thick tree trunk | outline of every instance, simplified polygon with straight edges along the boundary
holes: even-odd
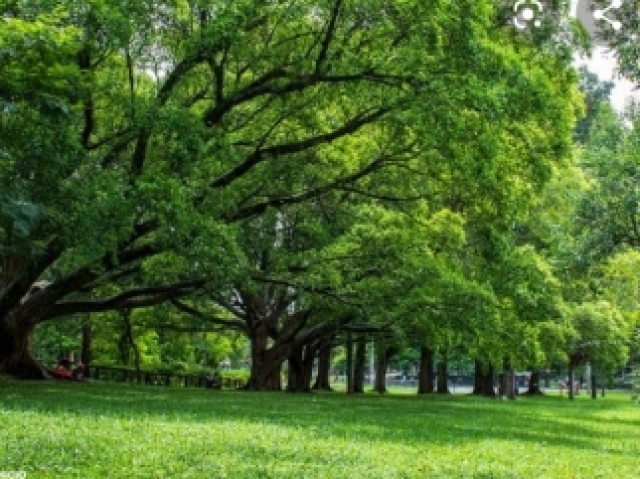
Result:
[[[303,367],[302,348],[298,347],[293,347],[287,360],[287,372],[286,391],[291,392],[297,392],[303,382]]]
[[[252,363],[250,377],[245,388],[246,390],[255,391],[281,391],[282,389],[281,368],[282,362],[269,362],[271,361],[259,362],[253,361]]]
[[[386,352],[386,348],[379,348],[382,349],[376,353],[375,358],[375,374],[374,391],[382,394],[387,392],[386,383],[386,375],[388,367],[388,361]]]
[[[0,278],[0,290],[2,294],[2,300],[0,304],[0,373],[8,374],[21,379],[47,379],[49,376],[46,371],[33,357],[32,342],[34,330],[37,323],[35,316],[36,310],[24,309],[29,295],[41,291],[44,286],[34,283],[48,263],[44,261],[28,261],[23,257],[7,255],[3,257]]]
[[[534,370],[531,374],[529,381],[527,393],[529,395],[542,395],[544,394],[540,387],[540,370]]]
[[[286,390],[289,392],[311,392],[311,387],[312,372],[314,357],[311,346],[303,347],[296,345],[292,349],[288,359],[288,377]]]
[[[364,387],[366,363],[366,338],[361,337],[356,341],[355,363],[354,365],[353,392],[359,394],[364,393]]]
[[[0,320],[0,373],[6,374],[23,379],[45,379],[49,376],[33,357],[32,352],[31,341],[34,325],[15,325],[10,319]]]
[[[313,390],[322,390],[331,391],[330,380],[331,358],[331,345],[329,340],[323,341],[318,354],[318,370],[316,380],[313,386]]]
[[[568,382],[568,386],[567,384],[568,389],[569,399],[572,400],[574,399],[574,385],[575,379],[574,368],[573,364],[569,363]]]
[[[448,366],[447,362],[446,353],[442,353],[440,358],[437,364],[437,375],[438,373],[437,382],[437,387],[436,392],[439,394],[450,394],[448,387]]]
[[[250,336],[251,352],[251,366],[250,377],[245,389],[255,391],[275,391],[282,390],[281,367],[286,355],[269,354],[270,352],[267,347],[268,341],[267,334],[263,327],[253,331]]]
[[[474,362],[474,381],[473,386],[472,395],[482,395],[483,371],[482,364],[477,358]]]
[[[376,350],[375,361],[375,374],[374,391],[382,394],[387,392],[386,383],[386,376],[390,360],[397,354],[398,350],[395,346],[386,347],[382,345]]]
[[[489,397],[496,397],[496,391],[494,382],[495,370],[493,364],[488,364],[487,371],[483,378],[483,386],[482,384],[483,395]]]
[[[353,362],[353,342],[352,338],[351,333],[347,333],[346,354],[346,394],[353,394],[354,392]]]
[[[501,385],[501,395],[502,395],[510,399],[515,399],[515,377],[514,371],[509,358],[505,356],[503,363],[503,371]]]
[[[474,383],[474,388],[472,394],[490,397],[496,397],[496,392],[494,386],[494,368],[492,364],[483,364],[480,360],[475,360]]]
[[[434,392],[433,369],[433,350],[426,347],[421,347],[420,352],[420,359],[418,379],[418,394],[426,394]]]
[[[127,353],[127,359],[129,348],[134,352],[134,366],[136,375],[136,379],[139,384],[142,384],[141,363],[141,354],[133,334],[133,328],[130,321],[130,310],[123,310],[121,314],[124,326],[124,336],[125,346]]]

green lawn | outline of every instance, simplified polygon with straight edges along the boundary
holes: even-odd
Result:
[[[640,478],[640,406],[631,402],[628,395],[616,394],[594,401],[582,396],[572,403],[558,396],[512,401],[501,401],[460,396],[419,398],[407,395],[346,397],[342,394],[301,395],[170,389],[113,384],[33,383],[0,383],[0,478],[5,471],[27,471],[27,478],[207,478],[211,477],[250,478],[401,478],[405,477],[448,478]]]

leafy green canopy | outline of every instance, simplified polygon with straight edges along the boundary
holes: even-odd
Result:
[[[308,255],[309,268],[299,277],[309,285],[329,283],[364,298],[372,314],[382,319],[386,303],[398,317],[420,309],[469,311],[492,296],[493,287],[475,279],[461,260],[467,223],[475,233],[483,223],[499,231],[526,215],[531,201],[551,175],[554,163],[568,157],[578,100],[575,75],[565,57],[547,48],[536,49],[530,39],[515,37],[511,29],[496,23],[498,12],[491,1],[432,2],[342,1],[296,2],[147,1],[131,3],[97,0],[64,6],[42,29],[52,29],[62,46],[41,61],[11,63],[15,80],[39,74],[38,93],[52,92],[61,107],[55,122],[26,93],[14,101],[22,109],[2,111],[2,128],[11,140],[2,146],[1,186],[9,192],[7,204],[29,204],[50,218],[26,229],[6,220],[1,227],[5,243],[39,247],[14,249],[26,267],[10,276],[0,299],[3,313],[18,306],[20,295],[9,293],[44,276],[54,281],[46,304],[40,303],[36,320],[68,314],[151,305],[207,287],[210,292],[228,291],[255,271],[254,244],[274,241],[274,234],[258,234],[300,215],[311,232],[307,245],[290,248]],[[13,2],[2,11],[5,18],[19,19],[21,42],[54,10],[52,2]],[[323,200],[339,211],[342,223],[338,229],[312,224]],[[65,80],[78,79],[73,89],[60,91],[55,73],[61,71]],[[532,286],[521,295],[534,306],[540,291]],[[251,220],[260,226],[255,236],[245,238]],[[339,264],[323,259],[346,254],[351,258]],[[8,79],[6,88],[18,92],[21,81]],[[419,226],[411,224],[408,213],[420,219]],[[11,236],[9,228],[20,230],[21,237]],[[282,253],[281,264],[295,262]],[[396,201],[412,205],[403,210]]]

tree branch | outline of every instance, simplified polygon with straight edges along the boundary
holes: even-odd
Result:
[[[352,193],[370,198],[379,200],[383,201],[398,202],[411,202],[420,200],[425,198],[425,195],[419,195],[411,197],[398,197],[386,195],[378,194],[370,192],[360,189],[354,187],[346,186],[342,186],[335,188],[338,190]]]
[[[275,158],[282,155],[298,153],[308,150],[358,131],[363,126],[373,122],[390,111],[390,108],[381,108],[368,112],[364,112],[352,118],[340,127],[328,133],[314,136],[295,142],[287,143],[264,148],[258,148],[240,164],[214,181],[211,186],[214,188],[219,188],[227,186],[237,179],[243,176],[255,166],[268,157]]]
[[[85,149],[90,151],[95,150],[119,138],[121,138],[127,134],[130,134],[132,130],[131,128],[127,128],[119,131],[112,135],[99,140],[93,143],[88,143],[88,136],[87,139],[87,144],[84,145]]]
[[[272,284],[289,287],[298,290],[316,294],[334,299],[344,304],[359,307],[357,303],[350,301],[343,296],[336,292],[331,288],[327,286],[320,287],[314,286],[310,286],[279,278],[273,278],[264,276],[254,275],[250,278],[256,282]]]
[[[328,26],[322,42],[320,51],[316,60],[315,69],[315,74],[320,74],[327,58],[329,48],[337,27],[337,21],[341,11],[343,2],[342,0],[336,0],[333,6]]]
[[[168,285],[154,286],[133,289],[108,298],[91,300],[68,301],[55,304],[49,310],[44,319],[52,319],[56,317],[71,315],[81,313],[101,312],[119,309],[132,309],[157,305],[168,300],[184,296],[192,293],[205,284],[205,280],[193,280]]]
[[[169,73],[164,82],[157,95],[160,105],[165,105],[168,100],[170,95],[179,82],[194,68],[202,61],[204,60],[202,53],[199,52],[189,57],[185,58],[177,64],[175,68]]]
[[[233,213],[225,215],[222,219],[230,223],[251,218],[261,214],[271,207],[277,208],[300,203],[326,194],[347,184],[352,183],[383,167],[389,158],[383,156],[374,160],[368,165],[359,171],[345,177],[339,178],[328,184],[292,195],[276,197],[253,205],[238,209]]]
[[[223,101],[210,109],[205,113],[204,120],[206,126],[211,127],[219,123],[224,116],[233,108],[263,95],[284,95],[302,91],[312,86],[324,83],[337,83],[380,80],[385,75],[377,75],[371,69],[356,74],[327,76],[321,76],[316,74],[293,76],[288,73],[284,69],[278,68],[267,73],[242,89],[229,96]],[[289,82],[283,85],[275,83],[274,80],[288,78]]]
[[[89,92],[83,102],[83,108],[84,124],[81,136],[81,144],[86,150],[88,147],[90,138],[95,128],[94,108],[92,94]],[[78,65],[81,71],[86,75],[91,69],[91,58],[89,48],[85,45],[78,54]]]
[[[18,277],[9,282],[0,292],[0,317],[5,317],[15,308],[20,305],[21,301],[29,291],[33,284],[42,274],[51,265],[59,258],[63,251],[63,245],[61,241],[58,237],[54,237],[47,245],[43,253],[34,260],[29,262],[27,266]]]
[[[244,332],[246,332],[246,324],[244,321],[237,319],[228,319],[211,316],[188,305],[181,301],[174,299],[169,302],[180,311],[194,317],[202,320],[207,323],[222,326],[226,328],[233,329]]]

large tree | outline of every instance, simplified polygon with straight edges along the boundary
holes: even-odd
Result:
[[[493,1],[440,2],[428,5],[416,0],[392,5],[383,0],[302,2],[143,1],[131,3],[97,0],[61,7],[55,2],[8,2],[0,6],[3,77],[0,84],[2,223],[0,303],[0,371],[24,377],[42,376],[29,351],[29,336],[37,323],[79,313],[135,309],[182,298],[234,290],[236,282],[246,280],[241,225],[276,209],[283,210],[340,191],[357,195],[404,199],[436,194],[457,183],[457,193],[478,198],[478,209],[492,211],[534,194],[538,177],[545,178],[550,163],[566,154],[574,109],[572,94],[575,77],[568,67],[568,58],[551,48],[535,51],[527,37],[517,37],[507,28],[497,28]],[[50,282],[46,288],[31,290],[40,278]]]

